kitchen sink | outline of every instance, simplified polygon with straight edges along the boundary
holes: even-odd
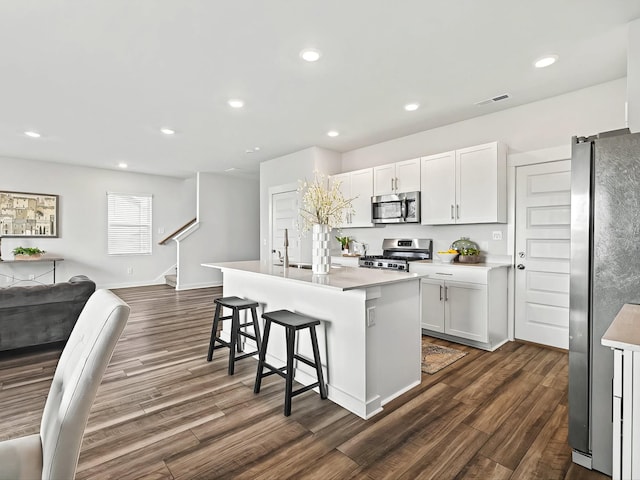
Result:
[[[295,263],[289,263],[289,268],[312,269],[312,264],[308,263],[297,263],[293,262]],[[277,263],[276,266],[283,266],[283,264],[281,263]]]

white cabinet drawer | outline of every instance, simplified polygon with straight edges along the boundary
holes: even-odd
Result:
[[[474,266],[472,267],[454,265],[434,264],[420,264],[412,263],[409,271],[415,273],[428,274],[428,278],[444,280],[457,281],[481,284],[487,284],[489,267]]]

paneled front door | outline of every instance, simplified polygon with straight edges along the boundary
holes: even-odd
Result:
[[[559,161],[518,167],[516,173],[516,250],[515,335],[517,339],[568,349],[569,333],[569,270],[570,248],[570,160]]]

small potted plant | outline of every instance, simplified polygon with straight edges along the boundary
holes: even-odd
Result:
[[[343,256],[344,255],[349,254],[349,243],[350,243],[352,239],[350,237],[346,236],[342,237],[336,236],[335,238],[340,242]]]
[[[35,260],[40,259],[42,255],[46,252],[38,248],[24,247],[17,247],[13,249],[14,259],[17,260]]]
[[[476,248],[470,248],[460,248],[459,253],[458,261],[461,263],[480,263],[480,250]]]

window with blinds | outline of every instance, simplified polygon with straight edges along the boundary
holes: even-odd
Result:
[[[135,255],[152,253],[152,196],[145,194],[132,194],[108,192],[108,255]]]

